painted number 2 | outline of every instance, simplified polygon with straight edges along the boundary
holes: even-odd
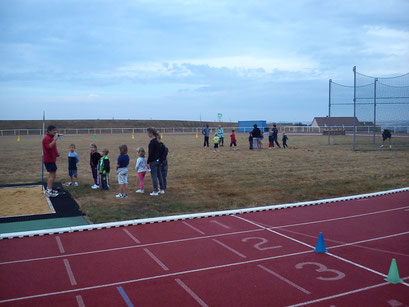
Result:
[[[317,279],[327,281],[332,281],[339,280],[345,277],[346,275],[343,273],[337,270],[332,269],[328,269],[325,265],[319,263],[313,262],[302,262],[304,263],[299,263],[296,265],[294,266],[298,269],[302,269],[304,266],[308,265],[312,265],[317,267],[316,272],[321,272],[319,273],[326,272],[330,272],[331,274],[335,274],[335,276],[331,277],[317,277]]]
[[[268,241],[267,239],[260,237],[248,237],[250,238],[245,238],[240,241],[244,242],[251,241],[251,240],[258,241],[260,241],[252,246],[261,251],[278,248],[280,248],[283,246],[268,246],[260,247],[263,245],[267,243]]]

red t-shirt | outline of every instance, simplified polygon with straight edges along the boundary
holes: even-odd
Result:
[[[230,136],[232,144],[233,143],[237,142],[235,136],[235,134],[233,132]]]
[[[48,134],[46,134],[42,141],[42,145],[44,157],[44,162],[51,163],[55,163],[56,161],[56,159],[59,154],[56,143],[51,149],[50,146],[49,146],[52,141],[53,143],[53,136],[51,136]]]

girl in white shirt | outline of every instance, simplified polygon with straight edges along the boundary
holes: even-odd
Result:
[[[137,149],[138,157],[135,168],[138,172],[138,177],[140,185],[140,189],[137,190],[136,193],[144,193],[144,178],[148,170],[147,167],[147,162],[145,156],[145,152],[144,148],[140,147],[138,148]]]

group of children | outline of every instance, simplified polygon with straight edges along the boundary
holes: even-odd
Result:
[[[95,189],[109,190],[110,187],[109,182],[110,167],[109,150],[105,148],[100,153],[97,149],[97,145],[94,143],[90,143],[90,165],[94,181],[94,185],[90,188]],[[130,160],[128,153],[128,148],[126,144],[118,146],[119,151],[119,155],[117,160],[116,171],[118,177],[119,189],[119,193],[115,196],[118,198],[128,198],[128,167]],[[147,172],[150,172],[145,155],[145,151],[143,147],[137,147],[137,154],[138,156],[135,168],[138,172],[139,188],[135,193],[144,193],[144,179]],[[69,145],[68,162],[68,170],[70,178],[70,182],[66,186],[78,186],[78,179],[77,164],[79,161],[79,157],[75,150],[76,148],[74,144]],[[166,151],[165,162],[161,156],[161,166],[166,164],[167,169],[167,148]],[[168,172],[164,172],[162,176],[166,176]]]

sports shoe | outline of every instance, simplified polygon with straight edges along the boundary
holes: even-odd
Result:
[[[116,198],[124,198],[124,195],[120,193],[116,195]]]
[[[154,191],[150,193],[150,196],[158,196],[159,194],[160,193]]]
[[[91,186],[92,189],[99,189],[99,185],[93,184],[95,185]]]
[[[165,194],[165,190],[159,190],[158,194]]]
[[[78,187],[79,185],[77,181],[76,183],[75,181],[74,186]]]
[[[45,193],[47,197],[54,197],[58,196],[58,192],[53,190],[50,191],[48,190],[47,189]]]
[[[141,190],[139,189],[135,192],[138,193],[144,193],[144,190]]]
[[[70,186],[74,185],[72,184],[74,183],[70,182],[66,184],[67,187]]]
[[[381,147],[381,148],[385,146],[383,144],[379,146]]]
[[[128,198],[128,194],[122,194],[123,199],[124,198]]]

